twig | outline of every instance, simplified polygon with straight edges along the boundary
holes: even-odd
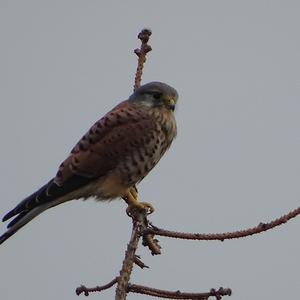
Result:
[[[149,266],[148,266],[144,263],[143,262],[140,258],[140,256],[136,255],[135,255],[134,259],[134,263],[142,269],[147,268],[149,268]]]
[[[128,293],[129,292],[142,294],[149,295],[155,297],[174,299],[192,299],[205,300],[209,298],[210,297],[214,297],[218,300],[222,298],[222,296],[230,296],[232,293],[231,289],[227,289],[221,288],[219,290],[211,289],[211,291],[206,293],[187,293],[179,291],[169,291],[157,289],[139,285],[133,284],[129,284],[127,288]]]
[[[257,226],[243,230],[231,232],[210,234],[190,233],[179,232],[162,229],[155,227],[147,229],[143,234],[151,234],[173,238],[185,239],[194,240],[216,240],[223,241],[229,239],[241,238],[260,233],[281,225],[300,214],[300,206],[298,208],[279,218],[272,221],[268,223],[261,223]]]
[[[138,57],[138,63],[136,72],[135,76],[134,87],[134,91],[141,86],[141,78],[142,76],[144,63],[146,62],[146,54],[150,51],[152,50],[151,46],[147,44],[150,37],[152,33],[150,29],[144,29],[138,34],[138,38],[141,40],[141,45],[140,49],[135,49],[134,52]]]
[[[156,239],[154,239],[154,234],[148,233],[147,234],[143,234],[143,246],[147,246],[151,252],[152,255],[160,255],[161,253],[161,246],[159,245],[159,241]],[[148,226],[146,230],[149,228]]]
[[[82,285],[76,289],[76,293],[78,296],[82,293],[84,293],[85,296],[89,296],[89,293],[94,292],[100,292],[104,290],[108,289],[118,282],[118,277],[117,277],[112,280],[112,281],[105,285],[99,286],[97,286],[93,288],[88,288],[83,285]]]

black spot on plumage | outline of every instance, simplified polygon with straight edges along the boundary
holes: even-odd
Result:
[[[128,111],[125,112],[127,117],[132,117],[133,116],[132,113],[131,113]]]
[[[167,148],[163,147],[160,152],[160,155],[163,155],[166,150],[166,149]]]
[[[147,157],[151,157],[151,153],[147,151],[145,151],[145,156]]]
[[[150,139],[154,140],[155,138],[154,132],[152,130],[152,133],[150,135]]]
[[[143,154],[142,155],[141,151],[137,154],[139,154],[139,158],[141,162],[145,162],[145,158]]]
[[[62,177],[62,171],[60,170],[58,171],[56,176],[58,177]]]
[[[104,118],[104,126],[108,126],[109,125],[109,121],[110,121],[108,117]]]
[[[76,165],[72,164],[69,166],[71,166],[71,170],[76,171],[78,170],[78,167]]]
[[[123,165],[123,166],[126,171],[130,171],[130,169],[128,165],[126,164]]]
[[[163,133],[167,136],[168,135],[168,131],[166,127],[164,125],[162,128]]]
[[[144,172],[147,173],[149,172],[151,168],[150,167],[148,164],[145,164],[144,168]]]
[[[79,143],[78,148],[79,146],[79,150],[84,151],[86,150],[86,148],[83,143]]]
[[[88,140],[90,144],[95,144],[95,141],[91,138],[88,139]]]

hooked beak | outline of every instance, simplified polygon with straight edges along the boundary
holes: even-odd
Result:
[[[176,102],[175,99],[171,98],[167,99],[166,100],[166,105],[169,109],[173,111],[175,110],[175,106]]]

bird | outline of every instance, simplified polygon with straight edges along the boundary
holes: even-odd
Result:
[[[149,203],[139,201],[136,185],[150,172],[169,148],[177,134],[177,129],[174,111],[178,100],[177,90],[165,83],[155,81],[143,85],[136,89],[128,99],[120,103],[111,110],[93,125],[85,135],[78,142],[67,157],[60,165],[56,174],[51,180],[35,192],[23,200],[3,217],[3,222],[13,218],[7,226],[7,230],[0,237],[0,245],[21,228],[44,211],[58,205],[71,200],[94,198],[99,201],[123,198],[128,204],[127,212],[130,216],[134,210],[141,210],[149,215],[155,208]]]

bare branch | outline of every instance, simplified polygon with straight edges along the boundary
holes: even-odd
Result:
[[[93,288],[88,288],[83,285],[82,285],[76,289],[76,293],[78,296],[82,293],[84,293],[85,296],[89,296],[89,293],[94,292],[100,292],[104,290],[108,289],[114,285],[118,282],[118,277],[117,277],[112,280],[112,281],[105,285],[99,286],[97,286]]]
[[[144,243],[152,252],[150,244],[151,246],[153,242],[156,248],[158,244],[157,240],[153,239],[153,235],[149,234],[149,238],[145,233],[149,227],[149,224],[146,212],[134,211],[131,215],[133,223],[131,238],[126,251],[120,275],[107,284],[102,286],[97,286],[93,288],[88,288],[82,285],[76,289],[76,294],[79,295],[83,292],[86,297],[92,292],[100,292],[111,287],[117,283],[117,286],[115,296],[115,300],[125,300],[127,295],[129,292],[143,294],[156,297],[175,299],[195,299],[206,300],[210,297],[214,297],[219,300],[224,296],[231,296],[231,290],[220,288],[219,290],[211,289],[211,291],[207,293],[186,293],[179,291],[167,291],[129,283],[130,277],[133,269],[133,265],[136,264],[143,268],[143,267],[147,267],[139,258],[136,254],[139,240],[143,232]]]
[[[211,289],[211,291],[206,293],[187,293],[179,291],[169,291],[157,289],[139,285],[133,284],[129,284],[127,288],[128,293],[129,292],[142,294],[149,295],[155,297],[174,299],[192,299],[205,300],[209,298],[210,297],[214,297],[218,300],[222,298],[222,296],[230,296],[232,293],[231,289],[227,289],[221,288],[219,290]]]
[[[138,57],[138,63],[136,72],[135,76],[134,91],[141,86],[141,78],[142,76],[144,63],[146,62],[146,56],[148,52],[152,50],[151,46],[147,44],[150,37],[152,33],[150,29],[143,29],[138,35],[138,37],[141,41],[141,45],[140,49],[135,49],[134,52]]]
[[[143,262],[140,258],[140,256],[136,255],[135,255],[134,259],[134,263],[142,269],[147,268],[148,268],[150,267],[145,264]]]
[[[136,256],[135,254],[141,234],[148,226],[148,222],[146,217],[146,213],[139,212],[135,212],[132,216],[133,221],[133,225],[131,237],[129,244],[128,244],[119,278],[118,283],[116,290],[115,299],[118,300],[125,300],[126,298],[127,291],[126,291],[128,283],[129,283],[130,277],[132,271]]]
[[[261,223],[257,226],[243,230],[231,232],[219,233],[209,234],[193,233],[189,233],[179,232],[162,229],[155,227],[147,229],[144,233],[145,235],[151,234],[173,238],[185,239],[194,240],[216,240],[223,241],[229,239],[241,238],[260,233],[281,225],[300,214],[300,206],[294,210],[283,216],[268,223]]]
[[[160,248],[161,250],[161,245],[160,247],[159,242],[157,239],[154,239],[154,234],[148,233],[150,234],[145,233],[147,234],[143,234],[143,246],[147,246],[151,252],[152,255],[160,255],[161,253]],[[147,228],[149,228],[148,226]]]

